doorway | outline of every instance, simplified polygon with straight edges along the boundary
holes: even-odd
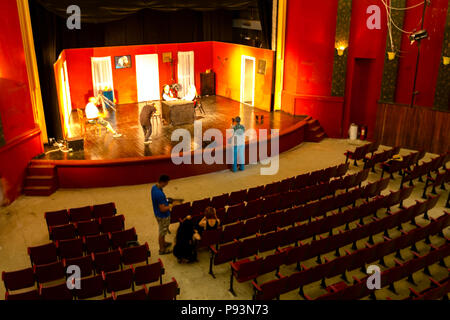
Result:
[[[246,105],[254,106],[255,88],[255,68],[256,58],[247,56],[242,56],[241,67],[241,103],[248,104]]]
[[[181,91],[179,92],[179,96],[182,97],[186,96],[188,94],[189,86],[191,85],[195,85],[194,70],[194,51],[190,51],[186,52],[178,52],[178,73],[177,75],[178,79],[178,83],[181,84]]]
[[[155,100],[160,100],[159,79],[159,75],[158,54],[147,54],[145,55],[136,55],[136,72],[137,86],[138,102],[143,102]]]
[[[94,96],[97,97],[100,91],[104,91],[107,86],[110,89],[114,92],[113,80],[112,71],[111,57],[91,57],[91,63],[93,82],[93,86]]]

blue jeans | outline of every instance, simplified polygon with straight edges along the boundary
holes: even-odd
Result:
[[[237,171],[238,164],[239,162],[239,168],[242,172],[245,168],[245,145],[235,145],[234,148],[234,159],[232,169],[233,173]]]

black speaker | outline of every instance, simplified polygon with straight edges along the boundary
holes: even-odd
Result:
[[[74,151],[79,151],[84,150],[84,138],[80,137],[73,137],[75,138],[71,138],[67,139],[67,146],[68,148],[73,150]]]

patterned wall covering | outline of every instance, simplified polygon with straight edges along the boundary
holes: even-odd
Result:
[[[394,47],[394,51],[396,54],[395,60],[389,60],[387,52],[391,52],[392,50],[391,41],[388,33],[387,41],[383,76],[381,92],[380,96],[380,100],[384,102],[394,102],[398,68],[399,56],[401,56],[400,49],[402,34],[403,33],[393,26],[392,27],[392,40]],[[393,20],[397,26],[403,26],[405,11],[403,10],[391,10],[391,15]],[[406,0],[391,0],[391,5],[396,8],[404,8],[406,5]]]
[[[5,145],[5,141],[4,137],[2,124],[1,119],[0,117],[0,147],[4,146]]]
[[[442,110],[449,110],[450,96],[450,65],[443,65],[443,56],[450,57],[450,5],[447,12],[446,28],[445,29],[444,40],[441,58],[440,66],[436,88],[435,99],[434,103],[436,108]]]
[[[332,89],[332,96],[344,96],[345,89],[347,62],[348,45],[350,30],[350,24],[352,8],[352,0],[339,0],[337,18],[336,32],[335,43],[335,47],[344,46],[346,49],[343,55],[339,56],[336,49],[335,51],[334,64],[333,68]]]

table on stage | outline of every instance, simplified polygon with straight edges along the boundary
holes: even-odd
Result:
[[[179,100],[175,100],[173,101],[162,101],[161,106],[162,104],[162,116],[164,120],[173,125],[191,124],[194,123],[195,118],[194,103],[193,101]]]

